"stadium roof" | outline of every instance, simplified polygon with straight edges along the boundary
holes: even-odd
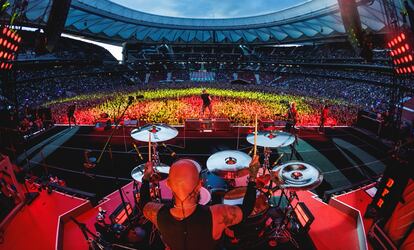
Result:
[[[66,33],[81,35],[98,40],[103,40],[114,43],[129,42],[192,43],[282,43],[321,38],[328,38],[339,35],[345,35],[345,30],[342,21],[337,0],[318,0],[308,1],[296,6],[269,14],[238,18],[224,18],[218,19],[170,17],[146,13],[125,7],[107,0],[72,0],[65,28]],[[372,0],[358,6],[363,28],[376,32],[382,31],[385,26],[379,0]],[[30,0],[25,16],[32,26],[44,26],[47,20],[53,0]]]

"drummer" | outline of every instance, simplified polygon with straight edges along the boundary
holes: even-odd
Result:
[[[143,207],[144,216],[150,220],[159,230],[165,244],[172,250],[181,249],[219,249],[219,241],[225,229],[241,222],[249,216],[253,210],[256,197],[256,183],[255,181],[260,164],[256,155],[251,162],[249,168],[249,179],[242,206],[238,206],[219,204],[208,206],[199,205],[198,202],[200,191],[202,184],[199,174],[198,164],[192,160],[188,159],[182,159],[175,162],[171,167],[167,181],[167,185],[172,191],[174,199],[173,205],[166,205],[154,202],[148,202],[150,198],[149,189],[149,181],[153,173],[152,163],[146,163],[142,184],[140,192],[141,196],[140,206]]]

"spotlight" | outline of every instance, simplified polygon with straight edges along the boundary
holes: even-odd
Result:
[[[404,33],[400,33],[402,34],[400,35],[403,41],[404,40],[405,40],[406,37]]]

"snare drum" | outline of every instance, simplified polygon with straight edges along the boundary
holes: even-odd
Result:
[[[241,205],[243,202],[244,196],[246,192],[247,188],[248,187],[237,187],[225,193],[223,201],[223,204],[232,205]],[[249,216],[248,218],[254,218],[254,217],[262,215],[268,210],[269,206],[267,202],[266,196],[264,194],[258,193],[253,211],[252,212]]]

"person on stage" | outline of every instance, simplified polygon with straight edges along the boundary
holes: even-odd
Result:
[[[288,110],[287,116],[287,120],[286,127],[285,126],[286,131],[290,132],[295,130],[295,128],[297,121],[297,116],[298,116],[296,108],[296,103],[294,102],[292,102],[289,107]]]
[[[255,156],[249,166],[249,179],[242,206],[238,206],[219,204],[208,206],[198,204],[202,182],[199,175],[200,169],[199,165],[195,161],[188,159],[182,159],[177,161],[171,166],[167,183],[173,194],[173,204],[169,205],[155,202],[148,202],[150,198],[149,181],[153,173],[153,163],[146,163],[140,194],[140,207],[143,207],[143,215],[152,222],[158,229],[166,246],[171,250],[190,249],[204,250],[219,249],[219,241],[225,229],[241,222],[249,216],[253,210],[256,198],[256,177],[260,164],[258,156]]]
[[[324,133],[325,131],[325,124],[327,120],[329,113],[329,109],[328,105],[323,105],[322,110],[321,108],[320,121],[319,133]]]
[[[67,109],[67,114],[69,126],[71,126],[71,121],[73,121],[75,126],[77,125],[76,123],[76,119],[74,115],[76,108],[76,101],[74,104],[70,105]]]
[[[210,109],[209,110],[209,115],[211,118],[212,114],[212,100],[210,95],[208,94],[206,89],[203,89],[202,91],[201,98],[203,102],[202,107],[201,113],[202,117],[204,117],[204,113],[206,108]]]

